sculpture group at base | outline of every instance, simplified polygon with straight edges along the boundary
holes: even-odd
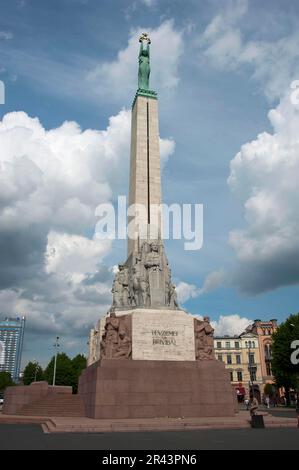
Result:
[[[164,248],[161,241],[145,241],[141,246],[138,252],[131,255],[125,264],[119,264],[112,287],[113,299],[112,307],[115,309],[122,308],[142,307],[146,308],[151,307],[166,307],[172,309],[178,309],[178,304],[176,291],[171,279],[171,272],[164,252]]]
[[[101,339],[99,355],[96,359],[132,359],[132,314],[118,315],[117,317],[112,307],[110,314],[106,317],[105,322],[104,331]],[[206,360],[215,360],[213,342],[213,335],[214,331],[210,323],[209,317],[204,317],[202,321],[194,317],[194,334],[195,356],[195,360],[199,361]],[[153,344],[157,344],[157,341],[153,340]],[[163,311],[161,313],[163,316]]]

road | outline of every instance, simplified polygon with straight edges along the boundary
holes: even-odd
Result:
[[[0,450],[20,450],[24,449],[41,450],[51,449],[78,450],[139,450],[182,450],[186,450],[247,449],[265,450],[280,449],[288,450],[293,449],[299,450],[299,428],[255,429],[225,430],[208,430],[173,432],[146,432],[87,434],[44,434],[39,425],[23,425],[1,424],[0,429]]]

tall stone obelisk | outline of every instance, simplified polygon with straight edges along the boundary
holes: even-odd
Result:
[[[132,107],[131,138],[130,179],[129,201],[129,205],[131,212],[128,222],[130,231],[128,241],[128,257],[139,249],[141,240],[161,238],[161,215],[159,211],[161,202],[161,182],[159,136],[158,115],[158,104],[157,95],[155,91],[149,89],[150,55],[149,56],[150,40],[146,35],[142,35],[140,40],[138,87]],[[146,41],[147,46],[143,47]],[[135,239],[131,236],[136,235]],[[134,205],[138,205],[135,209]]]
[[[234,414],[230,380],[223,363],[215,360],[213,345],[213,330],[207,317],[201,320],[179,308],[168,262],[165,254],[161,231],[161,186],[157,94],[149,88],[150,62],[150,38],[144,33],[140,38],[138,85],[132,108],[131,147],[128,234],[128,253],[126,262],[119,264],[112,286],[113,299],[112,305],[105,318],[100,319],[96,328],[91,330],[89,342],[90,350],[88,362],[89,366],[81,375],[79,389],[85,404],[86,415],[93,418],[125,418],[171,416],[226,416]]]

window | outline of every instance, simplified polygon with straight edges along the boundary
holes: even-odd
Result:
[[[237,371],[237,380],[240,382],[244,381],[243,380],[242,372],[241,371]]]
[[[255,348],[255,343],[256,342],[252,341],[252,348]]]
[[[233,375],[233,371],[230,371],[230,380],[233,381],[234,379]]]
[[[268,360],[266,363],[266,372],[268,376],[272,375],[271,364]]]
[[[238,354],[236,356],[236,362],[237,364],[241,364],[241,356],[242,355]]]
[[[250,365],[256,364],[255,363],[255,357],[254,353],[248,353],[248,361]]]
[[[270,344],[266,344],[264,347],[265,360],[268,361],[266,360],[271,360],[271,346]]]
[[[240,346],[239,342],[236,341],[235,344],[235,348],[238,349],[240,348]]]
[[[227,364],[232,364],[232,358],[231,354],[228,354],[227,357]]]
[[[226,349],[230,349],[230,342],[228,341],[224,344],[226,345]]]
[[[256,371],[250,371],[250,378],[251,382],[256,381]]]
[[[217,341],[217,349],[221,349],[222,345],[221,347],[221,341]]]
[[[222,354],[218,354],[217,359],[218,357],[218,360],[222,362],[223,360]]]

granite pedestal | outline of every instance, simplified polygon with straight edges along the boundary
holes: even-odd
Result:
[[[110,419],[119,418],[189,417],[234,416],[234,399],[228,373],[223,364],[217,360],[195,361],[159,361],[103,359],[93,364],[83,371],[79,383],[79,391],[84,403],[86,416],[92,418]]]

